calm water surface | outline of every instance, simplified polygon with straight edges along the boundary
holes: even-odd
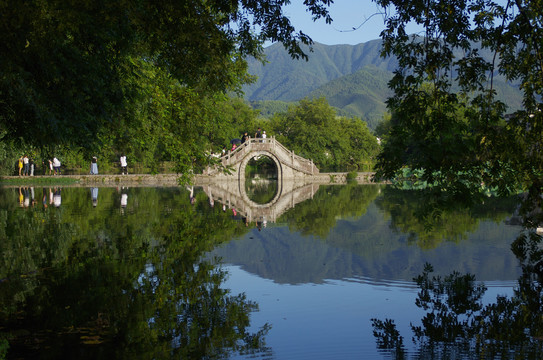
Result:
[[[344,359],[425,358],[448,358],[446,341],[428,352],[429,337],[413,342],[412,326],[421,326],[428,311],[415,303],[421,289],[413,279],[422,274],[426,263],[433,265],[434,274],[442,279],[454,272],[474,275],[471,288],[484,283],[487,289],[476,297],[471,291],[468,297],[483,305],[494,303],[498,295],[512,296],[522,274],[519,260],[510,249],[522,230],[515,220],[515,199],[490,199],[472,208],[456,208],[441,212],[439,217],[425,216],[424,203],[416,194],[404,193],[381,186],[317,186],[310,198],[283,209],[275,219],[244,210],[202,188],[0,188],[0,233],[3,258],[0,270],[0,297],[2,312],[0,354],[7,349],[7,358],[187,358]],[[384,321],[390,318],[403,340],[400,346],[382,344],[374,334],[378,327],[372,319]],[[478,358],[472,347],[463,345],[455,350],[459,358]],[[266,198],[260,189],[259,199]]]

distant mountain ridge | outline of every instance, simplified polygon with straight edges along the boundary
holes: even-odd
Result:
[[[287,106],[278,106],[278,104],[298,101],[303,98],[326,97],[330,105],[338,108],[338,114],[360,117],[367,122],[370,128],[374,128],[386,110],[385,100],[392,94],[387,85],[398,64],[395,58],[381,59],[381,39],[355,45],[327,45],[315,43],[307,61],[292,59],[282,45],[278,44],[271,45],[264,50],[267,61],[265,65],[254,59],[249,60],[249,73],[258,76],[257,82],[244,87],[245,99],[252,103],[255,108],[263,109],[263,113],[268,114],[276,109],[283,109]],[[510,112],[522,108],[522,97],[519,90],[505,83],[499,76],[494,79],[494,86],[500,99],[510,106]],[[483,56],[489,57],[493,54],[482,52]]]
[[[313,52],[309,53],[309,61],[292,59],[282,46],[278,43],[270,46],[265,49],[267,64],[263,65],[257,60],[249,60],[249,73],[257,76],[259,80],[254,84],[244,87],[245,97],[249,101],[265,100],[297,101],[328,82],[346,75],[352,74],[368,65],[372,65],[379,69],[391,72],[397,67],[397,62],[391,59],[385,60],[380,57],[381,41],[376,40],[356,45],[327,45],[316,43],[313,47]]]

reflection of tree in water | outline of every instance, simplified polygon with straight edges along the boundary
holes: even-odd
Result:
[[[382,196],[376,200],[377,206],[390,215],[391,227],[402,233],[409,234],[409,241],[424,249],[431,249],[436,247],[443,241],[458,241],[464,239],[468,233],[477,229],[481,220],[486,219],[498,222],[505,220],[514,210],[518,202],[518,198],[512,197],[507,199],[499,198],[484,198],[477,202],[473,199],[463,199],[449,198],[419,191],[398,190],[391,187],[386,187]]]
[[[255,332],[249,332],[249,314],[258,308],[257,304],[220,287],[226,275],[210,261],[200,260],[201,255],[219,243],[246,232],[245,228],[218,209],[203,212],[199,207],[208,207],[203,194],[196,194],[198,201],[192,206],[186,192],[178,190],[160,191],[134,190],[135,208],[123,216],[117,210],[117,193],[112,189],[100,189],[101,200],[95,209],[89,199],[88,191],[67,190],[62,209],[36,208],[29,211],[12,211],[9,204],[17,205],[16,194],[10,194],[8,190],[0,191],[0,199],[7,199],[0,211],[0,227],[5,239],[0,245],[3,256],[0,264],[0,318],[0,337],[6,339],[1,345],[9,344],[8,356],[52,358],[209,358],[222,357],[232,353],[264,352],[264,336],[268,330],[267,325]]]
[[[257,179],[247,179],[245,182],[245,188],[247,195],[249,199],[258,204],[268,204],[273,200],[277,193],[278,188],[278,184],[277,180]]]
[[[464,275],[454,272],[447,277],[431,276],[433,269],[428,263],[422,274],[415,279],[420,290],[415,304],[426,311],[426,315],[421,319],[421,326],[411,325],[416,357],[423,359],[480,358],[491,359],[495,358],[508,359],[539,359],[543,350],[543,251],[541,245],[542,237],[529,227],[522,232],[512,245],[512,250],[522,266],[522,274],[512,297],[498,296],[495,302],[485,305],[481,300],[487,288],[476,282],[475,276],[468,274]],[[378,348],[385,350],[398,359],[408,358],[402,334],[397,330],[393,319],[372,319],[373,326]],[[533,197],[528,195],[522,204],[524,224],[539,224],[540,208],[534,206]],[[540,205],[539,199],[535,204]]]
[[[313,198],[296,205],[296,207],[289,210],[280,217],[279,222],[288,222],[290,230],[299,231],[304,235],[314,235],[325,238],[336,223],[338,218],[355,217],[359,217],[366,213],[368,207],[376,198],[379,195],[381,187],[377,185],[365,185],[361,186],[353,183],[347,185],[337,186],[321,186]]]

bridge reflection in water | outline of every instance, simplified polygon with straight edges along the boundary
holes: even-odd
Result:
[[[277,185],[277,190],[272,200],[265,204],[260,204],[250,199],[247,193],[244,181],[237,181],[219,181],[209,182],[196,186],[201,186],[207,195],[214,203],[218,202],[229,208],[234,209],[249,222],[276,222],[279,217],[285,212],[301,202],[312,198],[319,188],[319,184],[287,180],[279,181]]]

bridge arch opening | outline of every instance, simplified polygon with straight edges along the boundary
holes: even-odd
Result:
[[[267,204],[273,201],[277,194],[278,190],[278,183],[279,171],[277,163],[269,155],[260,154],[249,158],[246,164],[245,169],[245,179],[244,183],[245,191],[249,199],[258,204]]]
[[[238,174],[238,183],[240,188],[240,192],[246,201],[250,202],[258,206],[267,206],[275,202],[281,196],[282,190],[283,171],[282,166],[278,158],[273,153],[263,150],[252,152],[243,158],[243,160],[239,163]],[[273,198],[269,199],[270,195],[268,194],[265,199],[257,199],[258,203],[252,200],[248,195],[246,184],[246,174],[247,166],[254,158],[257,162],[260,158],[267,162],[272,161],[275,165],[276,172],[275,183],[277,184],[277,188],[274,192]],[[268,192],[273,192],[269,190],[265,190]]]

